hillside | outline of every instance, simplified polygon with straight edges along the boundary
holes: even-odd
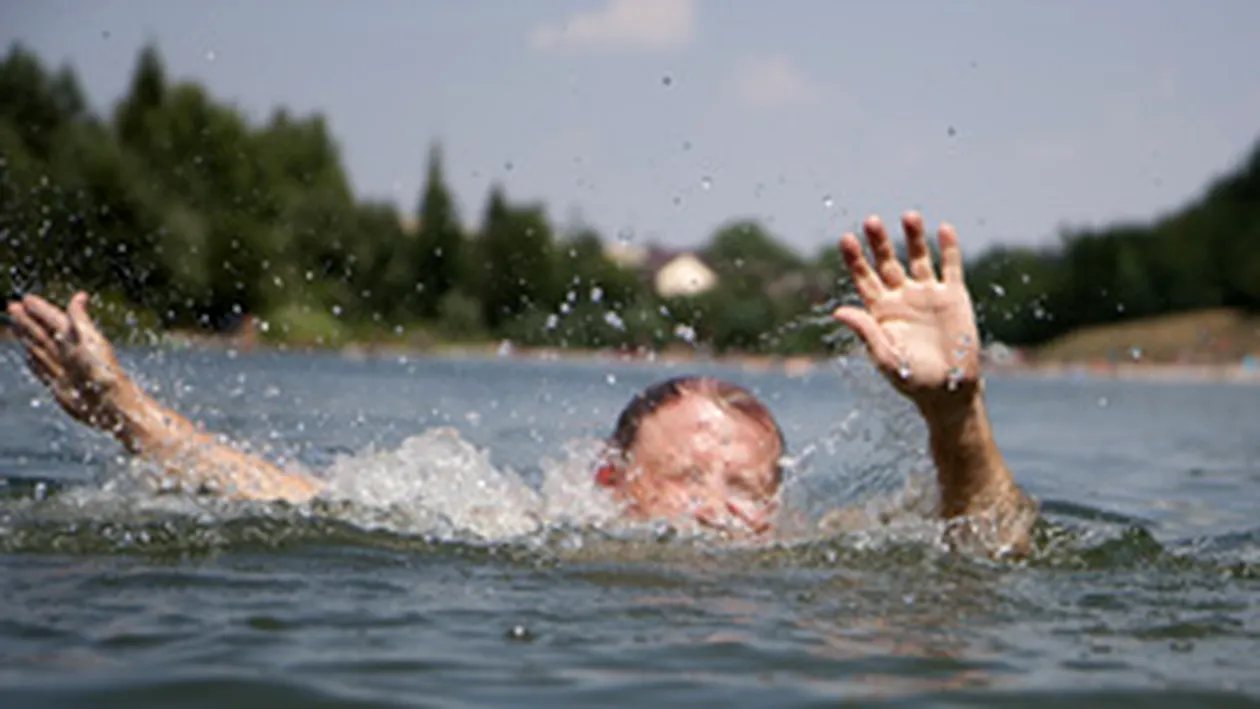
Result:
[[[1260,316],[1250,316],[1233,309],[1218,308],[1146,318],[1114,324],[1086,327],[1061,336],[1042,346],[1029,351],[1029,360],[1038,363],[1055,363],[1097,361],[1136,361],[1152,363],[1234,364],[1247,355],[1260,356]]]

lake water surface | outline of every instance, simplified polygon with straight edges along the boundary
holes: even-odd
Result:
[[[802,377],[654,363],[483,361],[386,357],[359,361],[324,355],[128,351],[128,364],[163,400],[279,460],[325,475],[338,498],[306,508],[226,504],[151,493],[135,486],[117,445],[70,422],[26,375],[13,344],[0,343],[0,504],[0,707],[546,706],[831,706],[852,701],[910,706],[1252,706],[1260,697],[1260,387],[996,377],[989,384],[990,407],[1000,444],[1021,483],[1042,502],[1046,520],[1031,560],[1004,564],[941,551],[931,523],[902,500],[927,471],[922,428],[864,365],[835,363]],[[720,373],[755,390],[777,413],[795,458],[785,496],[790,509],[807,520],[843,506],[887,506],[904,511],[879,528],[798,535],[763,548],[732,546],[659,529],[624,529],[609,524],[607,502],[590,484],[590,452],[633,392],[653,380],[687,371]]]

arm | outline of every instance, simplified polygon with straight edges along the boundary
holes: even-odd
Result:
[[[866,346],[872,360],[893,386],[915,404],[927,424],[931,455],[935,464],[940,492],[940,515],[947,520],[971,523],[953,526],[951,537],[977,533],[993,551],[1022,553],[1028,548],[1030,527],[1036,516],[1035,505],[1017,485],[996,444],[985,405],[979,353],[980,345],[973,307],[964,281],[961,251],[953,228],[943,224],[938,233],[941,258],[940,277],[935,272],[920,216],[912,211],[902,218],[907,241],[909,274],[896,258],[885,228],[877,217],[867,218],[863,228],[875,262],[869,263],[855,234],[845,234],[839,245],[864,308],[840,307],[833,317],[854,331]]]
[[[306,501],[319,492],[317,480],[280,470],[263,459],[245,453],[194,426],[191,422],[152,399],[126,375],[115,357],[112,346],[96,328],[86,310],[87,294],[77,293],[65,311],[33,294],[8,305],[8,312],[34,375],[47,386],[63,409],[79,421],[115,436],[130,453],[155,466],[160,484],[216,493],[232,499]]]

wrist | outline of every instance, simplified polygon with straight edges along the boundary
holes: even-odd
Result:
[[[114,424],[110,432],[132,453],[139,453],[152,447],[155,441],[160,440],[168,425],[163,414],[163,408],[130,380],[121,382],[110,398],[110,407]]]
[[[1003,459],[994,439],[983,396],[983,387],[977,386],[973,393],[927,407],[920,405],[929,433],[929,443],[941,486],[943,510],[947,517],[970,513],[986,507],[1006,493],[1011,480]]]
[[[927,392],[913,399],[914,403],[927,424],[929,431],[934,435],[956,435],[965,429],[974,427],[980,423],[987,423],[987,415],[984,402],[984,389],[983,380],[977,379],[950,389]]]

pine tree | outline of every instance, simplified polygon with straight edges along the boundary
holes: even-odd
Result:
[[[415,240],[412,260],[419,287],[417,302],[420,314],[426,317],[435,317],[438,313],[442,299],[460,285],[461,260],[465,255],[465,242],[452,198],[444,179],[441,149],[435,144],[429,149],[426,183],[423,190],[418,210],[419,225]]]

